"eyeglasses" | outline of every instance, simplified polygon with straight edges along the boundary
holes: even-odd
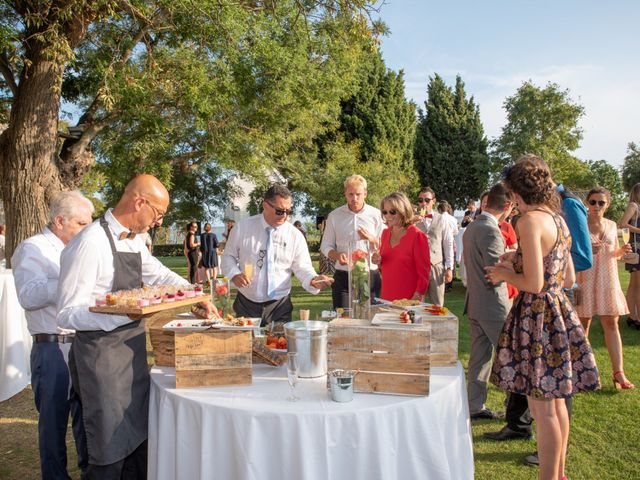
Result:
[[[264,259],[266,255],[266,250],[259,250],[258,255],[259,257],[256,263],[258,269],[262,269],[262,268],[264,264]]]
[[[265,204],[266,202],[270,207],[274,209],[276,215],[279,216],[288,215],[288,216],[293,214],[293,209],[281,209],[276,207],[269,202],[265,200]]]
[[[432,199],[434,198],[418,198],[418,203],[429,203],[434,200]]]
[[[381,211],[382,215],[386,215],[388,214],[393,216],[397,214],[398,213],[397,210],[393,209],[389,209],[391,210],[383,210]]]
[[[606,201],[601,200],[595,201],[597,200],[589,200],[589,204],[593,206],[594,206],[597,204],[601,207],[605,206],[606,205]]]
[[[166,214],[166,211],[162,212],[151,204],[147,199],[145,199],[145,203],[153,210],[155,217],[155,222],[159,222],[163,219]]]

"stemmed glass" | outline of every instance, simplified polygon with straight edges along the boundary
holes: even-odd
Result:
[[[298,356],[297,352],[287,352],[287,369],[288,381],[289,385],[292,390],[291,396],[287,398],[288,401],[295,402],[300,399],[295,394],[295,387],[297,383],[298,377]]]

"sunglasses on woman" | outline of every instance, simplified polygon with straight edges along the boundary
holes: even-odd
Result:
[[[393,209],[389,209],[391,210],[383,210],[381,211],[382,215],[386,215],[388,214],[393,216],[397,214],[398,213],[397,210]]]
[[[606,201],[600,200],[589,200],[589,202],[588,202],[591,206],[595,206],[597,204],[601,207],[605,206],[606,205]]]

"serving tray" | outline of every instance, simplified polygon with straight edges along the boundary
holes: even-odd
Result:
[[[158,304],[151,305],[143,307],[130,307],[118,305],[112,306],[95,306],[89,307],[89,312],[119,315],[147,315],[153,313],[164,311],[173,310],[178,308],[195,304],[209,300],[208,295],[196,295],[195,297],[187,298],[170,302],[165,302]]]

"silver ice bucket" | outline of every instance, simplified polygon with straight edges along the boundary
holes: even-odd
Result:
[[[343,370],[339,369],[329,372],[329,381],[331,397],[333,401],[344,403],[352,401],[354,388],[355,376],[358,372],[354,370]]]
[[[319,321],[295,321],[284,324],[284,328],[289,352],[298,352],[298,376],[302,378],[311,378],[326,375],[327,371],[327,336],[328,326],[327,322]]]

